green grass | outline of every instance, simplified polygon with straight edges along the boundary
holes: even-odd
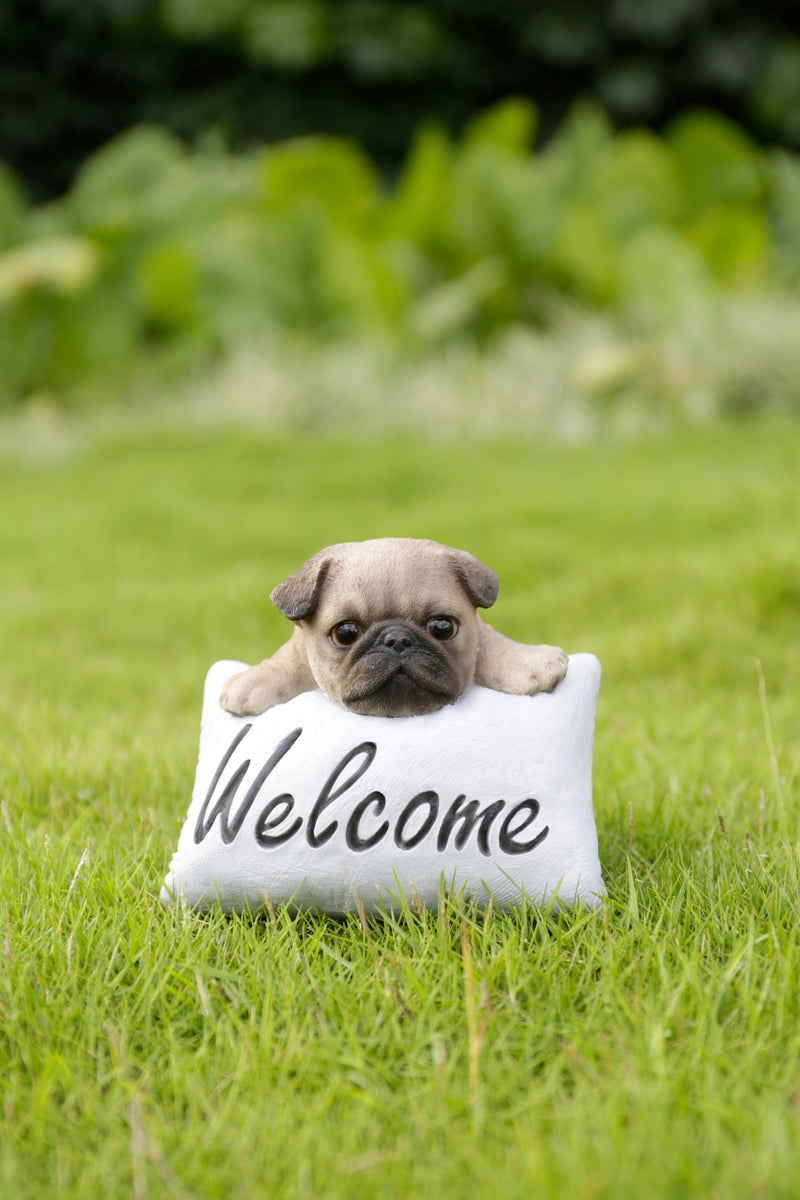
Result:
[[[800,601],[800,428],[756,423],[671,436],[659,441],[568,447],[524,442],[284,441],[238,432],[149,433],[89,442],[62,463],[2,465],[0,677],[0,955],[1,1195],[12,1197],[408,1197],[412,1196],[795,1197],[800,1191],[799,787]],[[331,541],[391,534],[426,535],[473,550],[499,571],[502,593],[491,620],[507,634],[597,652],[604,665],[595,750],[595,806],[609,900],[604,912],[546,920],[533,912],[408,914],[369,926],[308,916],[203,917],[161,908],[156,897],[191,793],[203,674],[215,658],[257,659],[276,646],[289,627],[268,605],[267,590],[317,548]]]

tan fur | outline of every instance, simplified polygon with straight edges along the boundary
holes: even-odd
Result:
[[[368,715],[403,716],[435,711],[460,697],[473,683],[518,695],[552,690],[566,674],[567,656],[556,647],[523,645],[505,637],[477,617],[476,606],[489,607],[497,597],[497,575],[471,554],[431,541],[416,539],[377,539],[369,542],[337,544],[319,552],[271,593],[277,608],[296,622],[293,637],[270,658],[227,681],[219,701],[225,709],[237,715],[254,715],[317,686],[348,710]],[[361,634],[351,647],[335,645],[331,632],[344,621],[357,624]],[[432,618],[448,617],[458,628],[452,640],[438,642],[428,627]]]

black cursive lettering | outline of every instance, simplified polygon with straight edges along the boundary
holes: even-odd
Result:
[[[253,726],[249,723],[237,735],[226,752],[216,772],[199,815],[194,834],[194,841],[197,845],[204,840],[219,816],[221,840],[228,846],[235,838],[267,777],[301,735],[302,728],[295,729],[281,741],[259,772],[234,817],[229,820],[230,810],[242,781],[251,765],[249,759],[240,765],[231,777],[207,819],[206,814],[223,771],[238,746]]]
[[[429,832],[435,822],[438,813],[439,797],[435,791],[423,791],[414,796],[402,811],[398,819],[394,836],[395,844],[401,849],[405,850],[413,848],[421,842]],[[428,805],[429,811],[422,824],[416,832],[406,838],[405,830],[409,821],[416,811],[424,805]]]
[[[540,811],[540,804],[536,799],[530,798],[519,803],[508,812],[499,831],[499,847],[506,854],[519,854],[526,853],[532,850],[545,839],[549,832],[548,825],[530,841],[522,842],[518,841],[519,835],[535,821]],[[514,817],[526,809],[530,814],[518,824],[515,829],[511,827]]]
[[[363,742],[351,750],[331,772],[310,814],[306,831],[307,841],[312,848],[317,848],[323,845],[332,837],[338,826],[338,821],[333,821],[323,830],[317,831],[317,822],[323,811],[361,778],[374,759],[377,748],[375,742]],[[335,791],[333,789],[344,769],[356,758],[363,755],[365,759],[348,778]]]
[[[440,796],[433,790],[421,790],[405,803],[395,820],[385,792],[374,790],[345,806],[344,814],[323,824],[325,811],[360,781],[376,757],[376,742],[364,741],[345,753],[330,773],[306,819],[292,794],[287,791],[273,797],[261,810],[253,827],[256,844],[265,850],[283,845],[299,834],[305,820],[307,845],[316,850],[330,841],[342,823],[346,848],[359,853],[371,850],[389,836],[402,852],[416,848],[433,832],[437,851],[463,850],[474,835],[480,855],[491,858],[490,838],[497,827],[497,848],[505,855],[522,855],[534,850],[550,833],[548,824],[535,833],[533,827],[542,810],[539,801],[529,796],[506,810],[508,801],[501,799],[486,803],[459,794],[440,815]],[[194,843],[202,843],[219,819],[220,839],[227,846],[236,838],[270,774],[296,743],[304,730],[297,728],[284,737],[257,773],[236,810],[232,811],[251,766],[251,756],[230,767],[236,752],[252,728],[251,722],[237,732],[218,764],[194,827]],[[231,775],[222,781],[227,768]],[[390,807],[389,818],[381,819]]]
[[[487,857],[491,855],[488,839],[492,823],[505,806],[505,800],[498,800],[480,812],[478,800],[472,800],[462,808],[462,804],[466,799],[465,795],[459,795],[445,814],[440,827],[437,839],[437,851],[442,852],[446,849],[450,835],[457,821],[462,822],[454,838],[454,847],[460,851],[465,845],[475,825],[479,823],[477,840],[480,853]]]
[[[389,830],[389,821],[384,821],[370,837],[362,837],[359,831],[359,824],[368,807],[374,807],[376,815],[380,816],[386,807],[386,797],[379,791],[369,793],[363,800],[356,804],[346,826],[345,837],[348,848],[357,851],[363,851],[371,848],[380,842]]]
[[[298,816],[287,829],[280,833],[271,833],[289,816],[295,805],[294,797],[288,793],[283,793],[273,798],[260,814],[256,823],[254,833],[256,842],[266,849],[286,842],[297,833],[302,824],[302,818]],[[276,809],[282,810],[274,815]]]

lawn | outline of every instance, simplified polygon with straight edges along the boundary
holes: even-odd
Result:
[[[91,439],[62,461],[2,463],[0,745],[2,952],[0,1034],[3,1103],[0,1190],[7,1197],[466,1197],[796,1197],[800,1191],[800,952],[798,944],[800,768],[800,427],[752,422],[638,441],[569,446],[528,441],[288,440],[235,431],[153,431]],[[219,657],[255,661],[276,647],[290,628],[268,603],[268,590],[317,548],[333,541],[399,534],[427,536],[472,550],[499,571],[502,592],[490,620],[510,636],[596,652],[604,665],[595,748],[595,809],[609,900],[602,912],[547,919],[531,909],[484,918],[457,908],[361,924],[286,913],[232,918],[161,909],[157,896],[191,792],[204,671]]]

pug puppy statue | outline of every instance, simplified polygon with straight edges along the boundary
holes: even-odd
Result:
[[[568,658],[562,650],[548,645],[525,645],[503,636],[479,618],[475,608],[488,608],[497,600],[498,575],[472,555],[430,540],[390,538],[333,545],[318,552],[270,594],[277,609],[296,624],[291,638],[271,657],[228,680],[219,698],[223,708],[237,716],[256,715],[303,692],[319,688],[344,708],[359,714],[400,717],[433,712],[454,702],[475,683],[505,693],[530,695],[552,691],[567,673]]]

